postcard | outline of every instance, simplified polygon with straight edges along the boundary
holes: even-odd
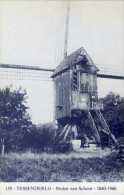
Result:
[[[67,194],[102,195],[124,195],[124,190],[124,86],[124,9],[124,0],[28,0],[0,0],[0,195],[36,194],[59,195]]]

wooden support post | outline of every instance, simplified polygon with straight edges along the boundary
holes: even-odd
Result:
[[[65,141],[68,135],[71,130],[72,126],[70,125],[67,129],[64,136],[64,139]]]
[[[67,130],[69,126],[69,124],[66,124],[59,135],[60,138]]]
[[[72,128],[72,132],[75,140],[78,136],[77,125],[73,125]]]

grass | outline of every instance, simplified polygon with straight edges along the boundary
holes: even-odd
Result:
[[[13,153],[6,154],[5,156],[0,158],[0,181],[10,182],[16,182],[14,181],[23,182],[29,182],[27,181],[34,182],[51,182],[55,181],[59,182],[74,181],[109,181],[113,182],[124,181],[124,167],[123,163],[117,161],[114,156],[110,155],[108,156],[104,156],[100,158],[95,156],[91,158],[88,157],[79,153],[59,154],[49,154],[45,153],[39,154],[35,154],[30,152],[26,152],[21,154]]]

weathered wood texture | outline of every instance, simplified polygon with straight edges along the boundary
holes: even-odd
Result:
[[[98,69],[94,64],[92,60],[85,50],[83,49],[85,48],[80,48],[80,49],[74,52],[65,58],[56,69],[52,77],[53,77],[55,84],[55,91],[56,95],[55,96],[55,118],[58,119],[66,118],[71,117],[71,115],[72,111],[77,110],[84,110],[99,109],[98,101],[97,88],[97,73]]]
[[[56,114],[55,115],[56,119],[63,118],[69,116],[70,116],[71,113],[70,112],[71,108],[70,107],[71,99],[70,101],[71,95],[71,89],[70,74],[70,70],[66,71],[68,72],[65,72],[58,76],[54,78],[55,84],[55,110]]]

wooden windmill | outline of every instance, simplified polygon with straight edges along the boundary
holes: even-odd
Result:
[[[54,81],[55,85],[55,117],[58,122],[60,129],[57,140],[64,144],[67,143],[71,143],[72,140],[77,139],[82,139],[87,136],[87,132],[83,130],[84,122],[88,120],[90,132],[90,136],[94,136],[96,145],[101,145],[100,132],[102,132],[106,134],[113,140],[116,145],[117,141],[114,136],[111,132],[100,110],[103,108],[102,103],[98,100],[97,85],[97,72],[99,71],[88,54],[82,46],[81,48],[71,54],[64,59],[56,69],[53,74],[52,77]]]
[[[69,19],[69,4],[67,7],[66,28],[65,35],[65,40],[64,59],[56,69],[53,74],[52,77],[55,84],[55,119],[58,121],[59,129],[57,137],[57,144],[63,145],[70,144],[73,140],[78,139],[82,140],[83,139],[87,140],[88,134],[94,138],[96,144],[99,146],[101,145],[101,135],[100,137],[101,132],[107,134],[110,139],[117,145],[117,140],[111,132],[100,110],[104,108],[98,98],[97,85],[97,77],[99,69],[95,65],[93,61],[84,48],[82,47],[77,50],[71,54],[67,56],[68,31]],[[84,130],[85,122],[89,123],[89,130]]]

